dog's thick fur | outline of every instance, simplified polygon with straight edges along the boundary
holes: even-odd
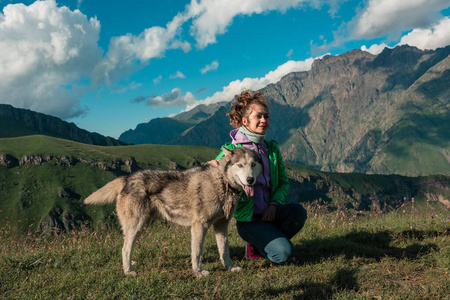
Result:
[[[262,168],[262,163],[256,152],[246,148],[238,148],[231,150],[223,148],[225,155],[219,162],[219,167],[205,166],[192,168],[185,171],[162,171],[148,170],[140,171],[130,175],[117,178],[89,196],[83,203],[88,204],[106,204],[116,201],[116,209],[124,236],[124,244],[122,250],[123,268],[126,275],[137,275],[132,269],[131,259],[134,242],[151,220],[158,219],[167,220],[185,226],[191,226],[191,252],[192,266],[195,276],[200,277],[209,273],[202,269],[201,260],[205,235],[209,227],[213,225],[221,262],[227,270],[238,271],[242,269],[233,265],[230,258],[228,243],[228,225],[233,213],[235,205],[240,194],[244,190],[250,190]]]

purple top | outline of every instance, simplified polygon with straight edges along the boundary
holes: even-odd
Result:
[[[230,134],[233,144],[240,144],[257,152],[261,158],[263,162],[263,170],[259,175],[255,184],[254,193],[253,200],[254,198],[254,214],[262,214],[268,206],[270,202],[270,194],[271,190],[270,183],[270,164],[268,156],[267,148],[264,142],[257,144],[249,140],[247,136],[239,131],[238,129],[234,129]]]

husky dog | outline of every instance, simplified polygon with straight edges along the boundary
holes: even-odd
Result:
[[[244,147],[231,150],[223,148],[225,156],[220,160],[218,167],[208,166],[196,167],[183,171],[143,170],[130,175],[117,178],[95,192],[85,199],[84,204],[106,204],[116,201],[116,210],[122,229],[124,237],[124,244],[122,250],[123,267],[125,275],[137,275],[132,269],[131,257],[134,243],[151,220],[158,219],[170,221],[183,226],[191,226],[191,252],[192,268],[195,276],[200,277],[208,275],[208,271],[202,270],[201,260],[202,256],[204,239],[208,228],[213,225],[221,262],[225,268],[231,271],[240,271],[241,268],[233,265],[230,256],[228,242],[228,225],[234,211],[235,205],[241,192],[245,191],[249,196],[253,196],[253,186],[262,168],[261,158],[253,151]]]

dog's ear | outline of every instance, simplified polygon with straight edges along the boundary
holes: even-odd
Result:
[[[233,151],[224,147],[222,147],[222,150],[225,156],[232,155]]]

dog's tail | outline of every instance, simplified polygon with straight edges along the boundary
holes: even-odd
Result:
[[[113,203],[116,199],[119,194],[125,186],[125,182],[124,177],[120,177],[110,182],[100,189],[93,193],[84,200],[84,204],[106,204]]]

